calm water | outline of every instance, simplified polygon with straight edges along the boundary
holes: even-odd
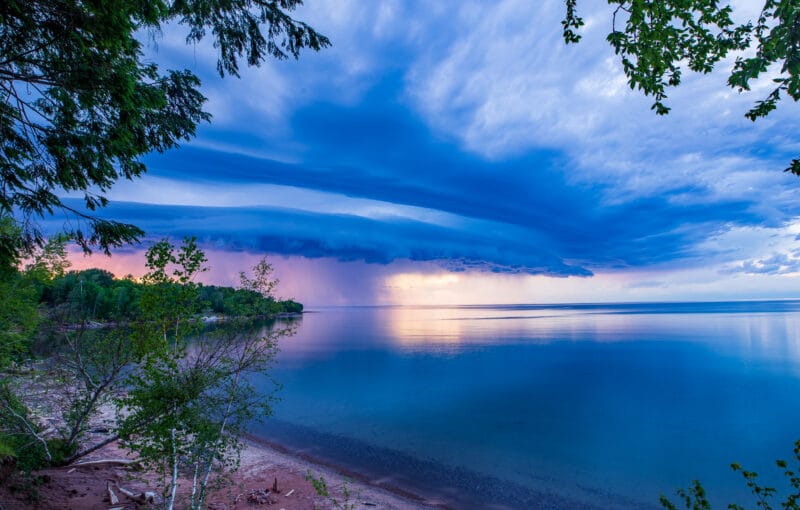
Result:
[[[284,339],[274,379],[282,385],[274,417],[257,428],[257,435],[344,467],[375,481],[412,489],[427,498],[461,508],[657,508],[657,496],[701,478],[717,509],[732,501],[750,502],[739,476],[727,466],[734,460],[774,481],[781,482],[772,461],[788,457],[800,431],[800,302],[409,308],[326,308],[304,315],[295,337]]]

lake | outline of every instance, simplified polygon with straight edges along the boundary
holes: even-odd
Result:
[[[455,508],[659,508],[658,497],[700,478],[717,509],[733,501],[752,506],[740,474],[733,473],[728,465],[735,461],[778,485],[782,480],[773,460],[790,456],[794,441],[800,437],[800,301],[759,302],[517,306],[319,308],[303,315],[295,336],[282,339],[280,356],[271,376],[281,385],[273,417],[255,428],[256,435],[385,485],[403,488]],[[271,382],[258,381],[267,392]]]

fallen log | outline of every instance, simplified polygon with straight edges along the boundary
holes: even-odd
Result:
[[[125,488],[121,486],[117,485],[118,490],[123,494],[129,498],[135,501],[142,503],[155,503],[155,492],[148,491],[144,491],[140,493],[136,493]]]
[[[107,445],[116,441],[120,439],[119,435],[114,435],[86,449],[80,451],[65,459],[60,465],[69,465],[81,458],[82,458],[91,453],[102,448]]]
[[[119,504],[119,500],[117,496],[111,487],[111,482],[107,481],[107,490],[110,504],[113,505],[117,505]]]
[[[76,468],[90,466],[107,465],[105,464],[116,465],[129,465],[136,464],[140,461],[129,459],[97,459],[99,460],[88,461],[72,464],[72,467]]]

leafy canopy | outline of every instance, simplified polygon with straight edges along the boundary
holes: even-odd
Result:
[[[683,68],[702,73],[710,73],[715,64],[732,52],[753,49],[755,53],[737,56],[727,84],[739,92],[750,90],[754,83],[770,74],[775,63],[780,71],[772,80],[773,86],[764,99],[758,101],[744,116],[754,121],[771,113],[783,97],[800,100],[800,2],[796,0],[765,0],[757,21],[738,25],[733,22],[731,5],[715,0],[607,0],[612,7],[612,30],[607,39],[621,60],[630,87],[654,98],[652,108],[659,115],[669,114],[670,108],[665,104],[667,88],[678,86],[681,82]],[[585,22],[577,13],[577,0],[566,0],[566,14],[562,23],[564,40],[568,43],[577,43],[581,38],[579,31]],[[800,159],[794,159],[786,170],[800,176]]]
[[[188,28],[187,43],[196,43],[210,35],[218,52],[218,74],[238,76],[240,60],[253,67],[270,58],[297,57],[303,48],[318,50],[330,44],[328,39],[289,14],[303,1],[299,0],[6,0],[0,4],[0,217],[13,217],[19,226],[23,247],[42,243],[43,236],[35,221],[60,210],[66,217],[64,231],[86,250],[95,245],[104,250],[136,240],[143,233],[138,227],[96,217],[92,211],[107,204],[105,194],[118,179],[133,179],[147,171],[140,157],[148,153],[165,151],[194,136],[199,122],[211,120],[204,110],[199,78],[188,70],[163,70],[145,59],[140,36],[159,32],[165,24],[182,25]],[[20,251],[15,239],[0,235],[0,262],[7,265]],[[59,197],[66,192],[82,194],[86,209],[71,207]]]

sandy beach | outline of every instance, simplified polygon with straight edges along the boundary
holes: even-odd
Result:
[[[260,507],[289,510],[331,509],[344,507],[358,509],[413,510],[432,508],[445,508],[434,502],[424,501],[409,494],[404,495],[388,490],[368,481],[351,479],[334,469],[247,438],[241,457],[241,465],[230,484],[214,493],[209,499],[209,508],[215,510],[251,509]],[[27,490],[18,478],[6,479],[0,486],[0,506],[2,510],[24,509],[127,510],[139,509],[139,503],[123,493],[127,490],[137,494],[147,491],[157,491],[156,474],[136,471],[133,466],[115,462],[97,463],[104,460],[133,460],[117,443],[112,443],[88,456],[75,465],[48,469],[34,473],[37,485],[34,492]],[[328,485],[330,497],[319,496],[310,481],[305,479],[309,470],[317,480],[322,476]],[[186,496],[190,481],[184,479],[179,494]],[[109,487],[119,501],[112,504]],[[344,493],[345,484],[350,494],[348,499]],[[273,490],[277,479],[277,491]]]
[[[292,510],[332,509],[336,508],[359,509],[412,510],[446,507],[438,502],[429,501],[386,484],[386,480],[370,480],[337,466],[325,465],[302,451],[290,451],[279,444],[271,444],[254,437],[245,437],[243,441],[239,468],[225,484],[208,497],[208,508],[212,510],[227,510],[265,508]],[[125,495],[126,490],[136,495],[149,492],[159,493],[164,484],[156,473],[141,471],[135,463],[135,457],[117,442],[112,442],[69,465],[35,472],[27,483],[19,474],[9,475],[8,470],[0,469],[0,510],[26,509],[55,510],[133,510],[141,507],[138,501]],[[51,379],[30,371],[30,377],[17,377],[18,390],[28,395],[38,421],[45,428],[53,430],[62,425],[60,400],[51,398],[56,389]],[[84,446],[99,444],[107,439],[116,422],[116,410],[110,402],[104,402],[92,418]],[[324,479],[328,487],[329,497],[320,496],[306,476],[309,472],[317,479]],[[180,482],[179,497],[188,498],[191,482],[186,472]],[[118,501],[112,502],[109,487]]]

